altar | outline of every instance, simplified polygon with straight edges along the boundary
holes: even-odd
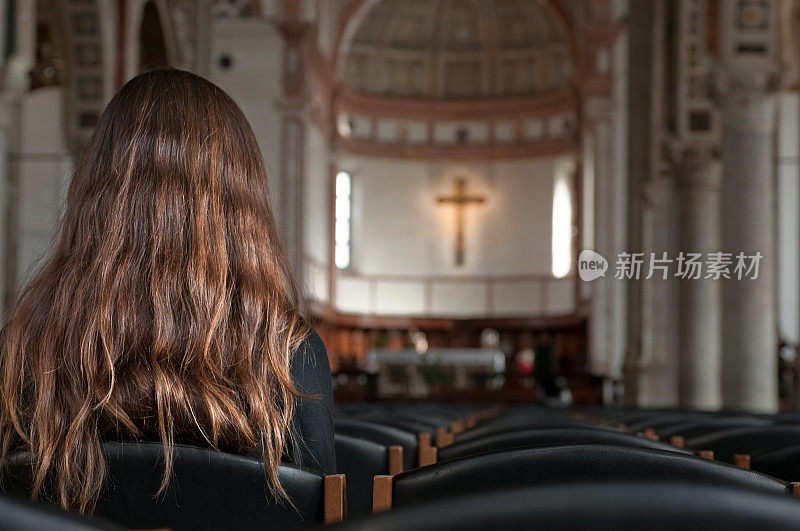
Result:
[[[439,389],[445,388],[457,391],[467,391],[479,389],[498,389],[503,387],[506,364],[505,356],[501,351],[478,348],[447,348],[431,349],[421,354],[412,349],[395,350],[376,348],[368,352],[366,360],[366,371],[376,376],[378,397],[382,399],[392,399],[399,398],[420,399],[429,397]]]

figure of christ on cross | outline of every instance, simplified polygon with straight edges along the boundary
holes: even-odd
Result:
[[[454,186],[455,190],[452,196],[439,196],[436,203],[453,205],[456,209],[456,230],[455,253],[455,264],[459,266],[463,265],[465,253],[465,242],[464,211],[466,207],[472,204],[483,204],[485,200],[484,196],[470,195],[467,192],[467,184],[466,179],[462,177],[455,178]]]

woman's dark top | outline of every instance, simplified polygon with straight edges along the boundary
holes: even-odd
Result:
[[[317,333],[312,329],[292,358],[290,368],[292,381],[300,392],[311,397],[297,400],[292,425],[292,441],[290,451],[290,459],[295,465],[316,470],[326,474],[334,474],[336,470],[333,419],[333,398],[330,368],[325,346]]]

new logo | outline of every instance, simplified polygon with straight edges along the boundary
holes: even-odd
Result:
[[[579,254],[578,267],[579,278],[584,281],[592,281],[600,277],[604,277],[608,267],[608,261],[601,255],[591,250],[584,250]]]

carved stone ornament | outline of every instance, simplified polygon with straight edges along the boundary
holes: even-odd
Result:
[[[775,94],[781,85],[785,71],[777,67],[748,68],[743,66],[728,67],[721,65],[714,69],[711,77],[712,95],[723,111],[723,120],[725,127],[742,131],[765,132],[771,131],[774,125]]]
[[[700,187],[715,190],[719,187],[721,180],[720,172],[715,170],[715,165],[720,161],[720,150],[716,144],[708,143],[691,143],[679,141],[673,141],[667,145],[667,155],[676,172],[676,180],[679,187],[684,188]]]

